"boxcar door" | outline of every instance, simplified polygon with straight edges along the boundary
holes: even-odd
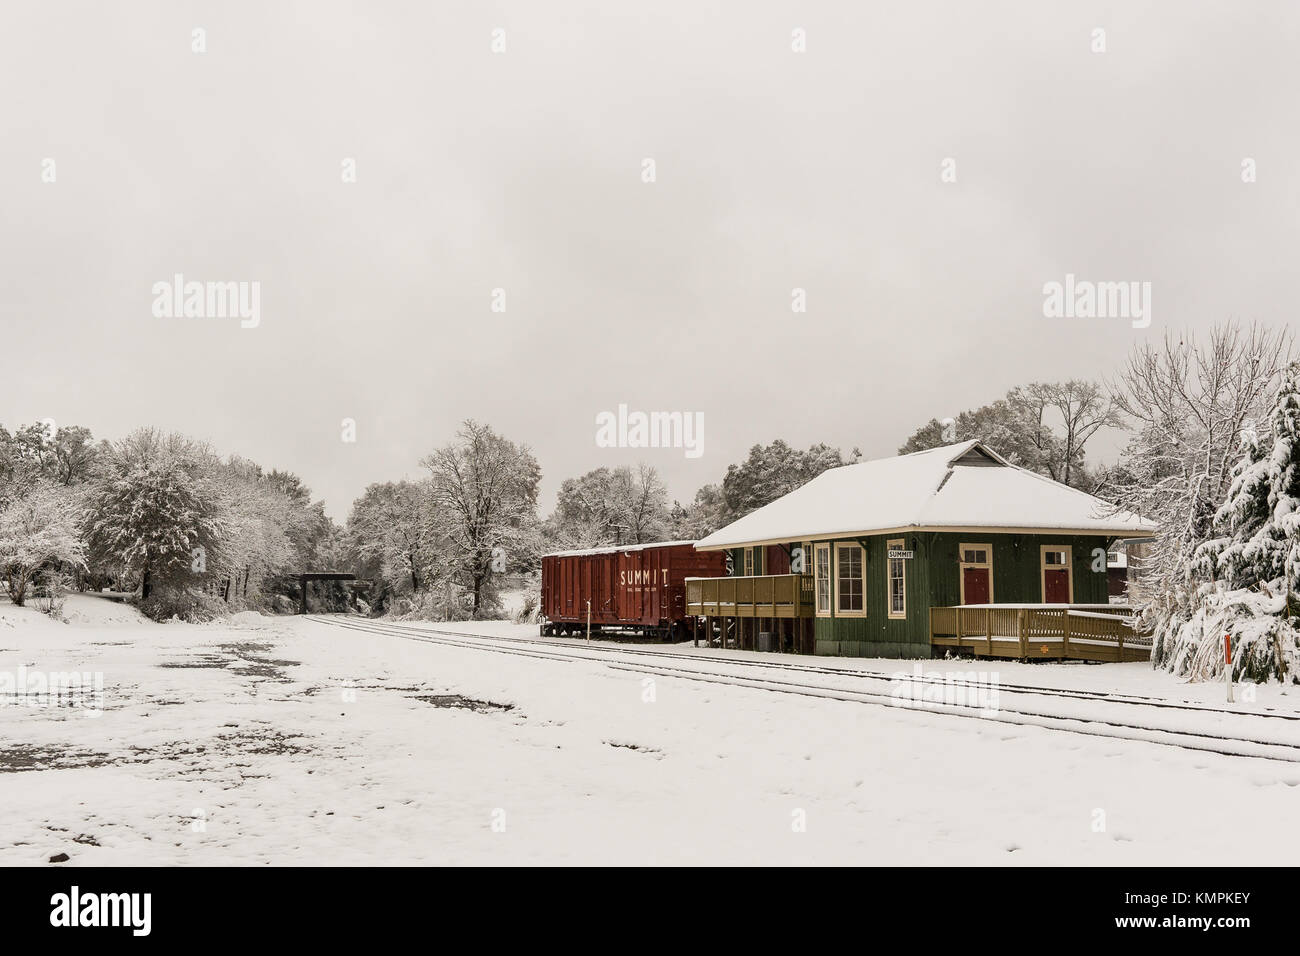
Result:
[[[607,559],[603,556],[595,556],[592,560],[592,583],[590,595],[592,602],[592,622],[600,623],[606,610],[606,595],[608,584]]]
[[[617,557],[618,579],[619,593],[617,601],[618,612],[617,616],[620,621],[629,622],[636,620],[638,615],[639,599],[634,583],[635,567],[631,554],[627,552],[618,552]]]
[[[563,612],[566,620],[573,620],[575,612],[574,605],[576,585],[574,579],[575,568],[578,559],[570,557],[563,559],[561,564],[562,574]]]
[[[587,618],[587,602],[593,598],[593,573],[595,564],[590,558],[580,562],[579,569],[580,578],[577,605],[575,609],[580,622],[585,622]]]
[[[618,604],[617,581],[618,574],[616,557],[612,555],[606,555],[602,560],[602,623],[609,624],[617,621],[617,610]]]

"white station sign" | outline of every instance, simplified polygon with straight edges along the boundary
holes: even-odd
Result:
[[[911,559],[915,556],[913,550],[893,549],[889,549],[887,555],[889,559]]]

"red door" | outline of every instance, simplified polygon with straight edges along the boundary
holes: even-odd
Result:
[[[1043,571],[1044,579],[1043,584],[1044,602],[1051,604],[1070,604],[1069,583],[1069,575],[1068,570],[1046,569]]]
[[[990,591],[989,584],[989,568],[968,567],[963,569],[964,603],[968,605],[979,604],[988,604]]]
[[[790,560],[789,555],[783,547],[779,545],[767,546],[765,558],[765,573],[769,575],[782,575],[790,573]]]

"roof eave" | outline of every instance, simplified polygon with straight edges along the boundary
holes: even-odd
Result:
[[[702,551],[717,551],[743,547],[751,547],[784,544],[794,541],[819,541],[893,534],[927,532],[1004,534],[1069,535],[1120,538],[1150,538],[1155,529],[1109,528],[1082,528],[1027,526],[952,525],[938,526],[909,525],[897,527],[860,530],[826,531],[785,536],[771,539],[741,540],[709,545],[696,542],[696,549]]]

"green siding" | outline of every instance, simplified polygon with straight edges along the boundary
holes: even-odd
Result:
[[[994,603],[1041,603],[1040,546],[1058,545],[1071,547],[1073,562],[1073,603],[1107,603],[1107,574],[1103,555],[1099,571],[1093,571],[1094,549],[1105,551],[1109,538],[1101,536],[915,532],[834,540],[861,543],[865,548],[865,617],[815,619],[816,654],[846,656],[874,656],[892,658],[929,658],[929,608],[960,604],[958,546],[963,543],[988,544],[992,550]],[[902,537],[904,548],[914,550],[914,558],[906,562],[907,619],[889,619],[887,612],[887,541]]]

